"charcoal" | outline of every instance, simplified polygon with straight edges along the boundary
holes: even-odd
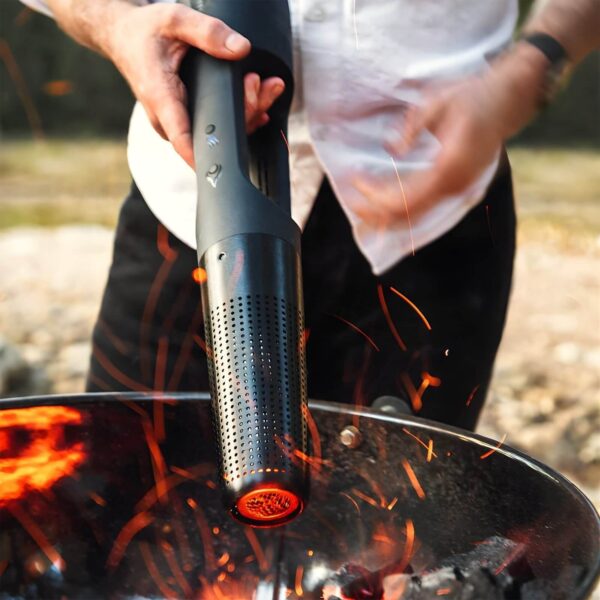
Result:
[[[439,600],[441,591],[444,597],[454,600],[479,600],[483,598],[491,600],[506,600],[503,588],[487,570],[480,568],[464,573],[452,567],[444,567],[423,576],[415,576],[411,577],[403,596],[403,600]]]

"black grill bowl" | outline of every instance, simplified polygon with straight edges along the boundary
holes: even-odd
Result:
[[[554,471],[506,446],[469,433],[414,418],[397,417],[312,401],[307,418],[312,443],[311,474],[311,503],[289,526],[255,530],[235,520],[224,510],[208,395],[147,396],[134,394],[5,399],[0,407],[0,598],[89,599],[194,598],[204,600],[344,599],[487,598],[550,598],[575,600],[589,597],[600,571],[600,526],[597,512],[575,486]],[[360,442],[353,450],[340,442],[340,432],[351,424],[359,430]]]

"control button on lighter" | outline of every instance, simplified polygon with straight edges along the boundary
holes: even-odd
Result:
[[[211,165],[208,170],[206,174],[206,178],[209,183],[215,188],[216,188],[217,181],[221,173],[222,169],[221,164],[216,164]]]

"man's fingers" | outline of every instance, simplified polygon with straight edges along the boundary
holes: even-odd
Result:
[[[260,84],[261,86],[259,74],[253,73],[248,73],[244,79],[244,94],[245,116],[246,123],[251,122],[255,117],[258,111]]]
[[[166,137],[171,143],[180,156],[194,169],[194,161],[191,128],[187,110],[184,102],[173,97],[167,97],[160,102],[157,102],[154,107],[156,116]]]
[[[381,222],[382,218],[386,218],[390,220],[417,220],[429,206],[440,198],[439,180],[428,170],[422,172],[414,173],[406,177],[402,177],[398,174],[394,173],[392,177],[376,178],[364,175],[358,175],[352,179],[352,184],[368,201],[362,208],[358,208],[361,217],[370,222]]]
[[[222,21],[181,5],[176,5],[163,9],[168,10],[164,33],[168,37],[178,39],[190,45],[200,49],[213,56],[218,58],[234,60],[242,58],[249,53],[251,46],[249,40],[229,27]]]
[[[267,112],[275,101],[281,94],[286,86],[280,77],[274,77],[268,78],[261,82],[260,77],[255,73],[250,73],[245,76],[244,82],[245,94],[245,115],[247,132],[252,133],[257,129],[270,121]]]
[[[387,150],[392,154],[400,156],[408,152],[414,145],[417,139],[423,130],[432,126],[433,114],[433,110],[431,106],[419,106],[413,105],[408,110],[405,115],[403,124],[384,144]]]
[[[266,112],[270,109],[272,105],[283,92],[285,87],[284,81],[278,77],[273,77],[263,80],[260,90],[258,101],[258,111],[262,113]]]

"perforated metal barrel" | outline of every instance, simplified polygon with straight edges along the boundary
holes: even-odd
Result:
[[[281,239],[269,235],[251,234],[231,237],[210,247],[200,261],[208,277],[202,289],[214,426],[219,451],[220,469],[228,507],[237,518],[252,525],[271,526],[286,522],[302,511],[308,495],[308,470],[304,458],[307,453],[307,438],[304,414],[306,403],[306,373],[303,348],[303,320],[300,260],[293,246]]]

